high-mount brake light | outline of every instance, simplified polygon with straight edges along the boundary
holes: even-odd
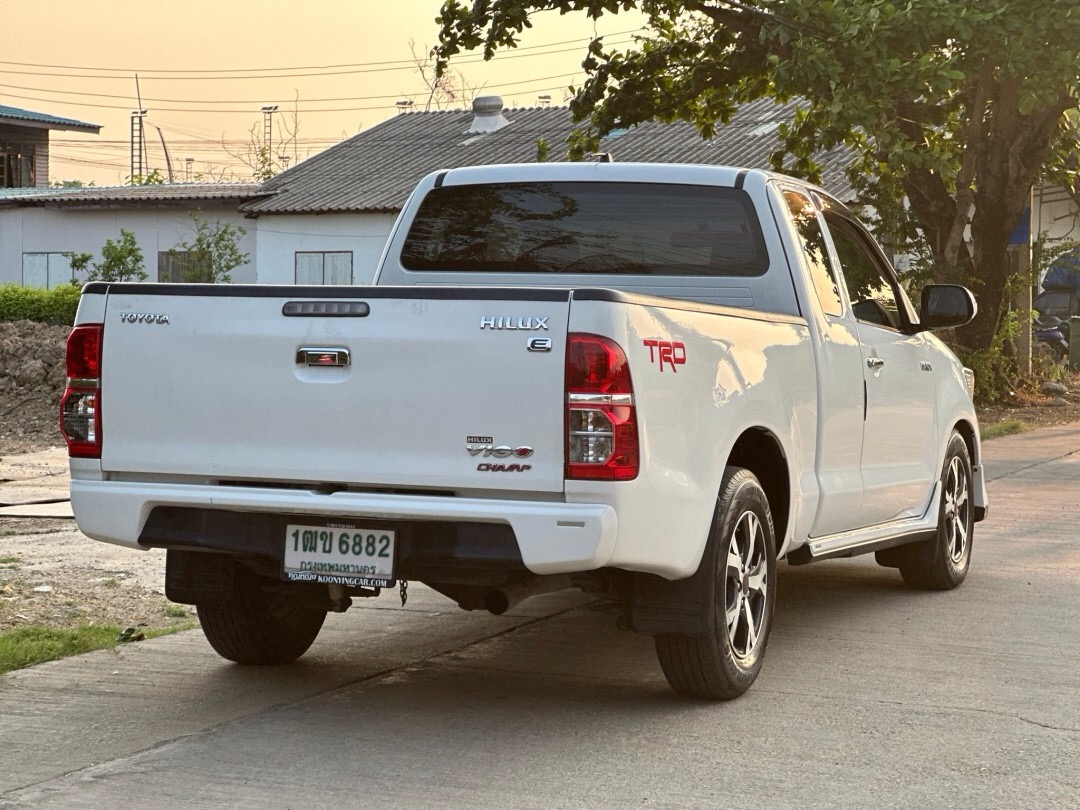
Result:
[[[638,431],[632,384],[625,354],[619,346],[608,338],[587,334],[571,334],[568,340],[565,383],[566,395],[566,454],[565,475],[566,479],[593,480],[630,480],[637,476],[639,468]]]
[[[69,335],[66,346],[66,387],[60,404],[60,427],[71,457],[101,458],[101,403],[100,394],[101,354],[103,331],[103,324],[83,324],[75,327]]]

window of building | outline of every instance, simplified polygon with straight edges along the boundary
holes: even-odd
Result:
[[[206,281],[206,273],[198,260],[198,256],[190,252],[172,250],[159,252],[157,262],[157,281],[164,283],[180,283]]]
[[[35,159],[35,151],[33,146],[7,142],[0,142],[0,187],[9,188],[27,188],[34,187],[36,183]]]
[[[295,279],[297,285],[352,285],[352,251],[323,252],[305,251],[295,253]]]
[[[64,253],[23,253],[22,282],[23,286],[47,289],[51,289],[69,283],[74,279],[69,256]]]

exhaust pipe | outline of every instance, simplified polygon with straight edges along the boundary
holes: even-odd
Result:
[[[560,591],[573,587],[572,578],[568,575],[547,575],[545,576],[534,576],[489,590],[485,595],[484,608],[494,615],[502,615],[523,601],[533,596]]]

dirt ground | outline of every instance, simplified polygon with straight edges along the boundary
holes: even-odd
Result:
[[[193,614],[187,607],[168,603],[164,596],[164,552],[139,552],[93,541],[78,533],[73,520],[0,517],[0,631],[33,624],[68,627],[86,623],[160,627],[193,620]],[[0,323],[0,458],[64,446],[58,431],[58,406],[64,383],[64,342],[70,329],[22,321]]]
[[[164,552],[139,552],[89,540],[77,531],[72,520],[0,517],[0,631],[28,624],[71,626],[87,622],[158,627],[192,620],[194,613],[185,606],[169,604],[164,597]],[[58,404],[64,382],[64,340],[69,329],[22,322],[0,322],[0,458],[64,445],[58,433]],[[1015,392],[1012,403],[979,411],[983,426],[1006,419],[1018,418],[1033,428],[1080,421],[1080,374],[1069,375],[1064,381],[1066,393],[1043,394],[1035,386]]]

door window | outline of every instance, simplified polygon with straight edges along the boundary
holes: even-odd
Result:
[[[908,319],[910,310],[905,306],[906,301],[895,278],[876,254],[869,242],[870,237],[853,222],[828,209],[824,214],[833,242],[855,318],[862,322],[900,331]]]

